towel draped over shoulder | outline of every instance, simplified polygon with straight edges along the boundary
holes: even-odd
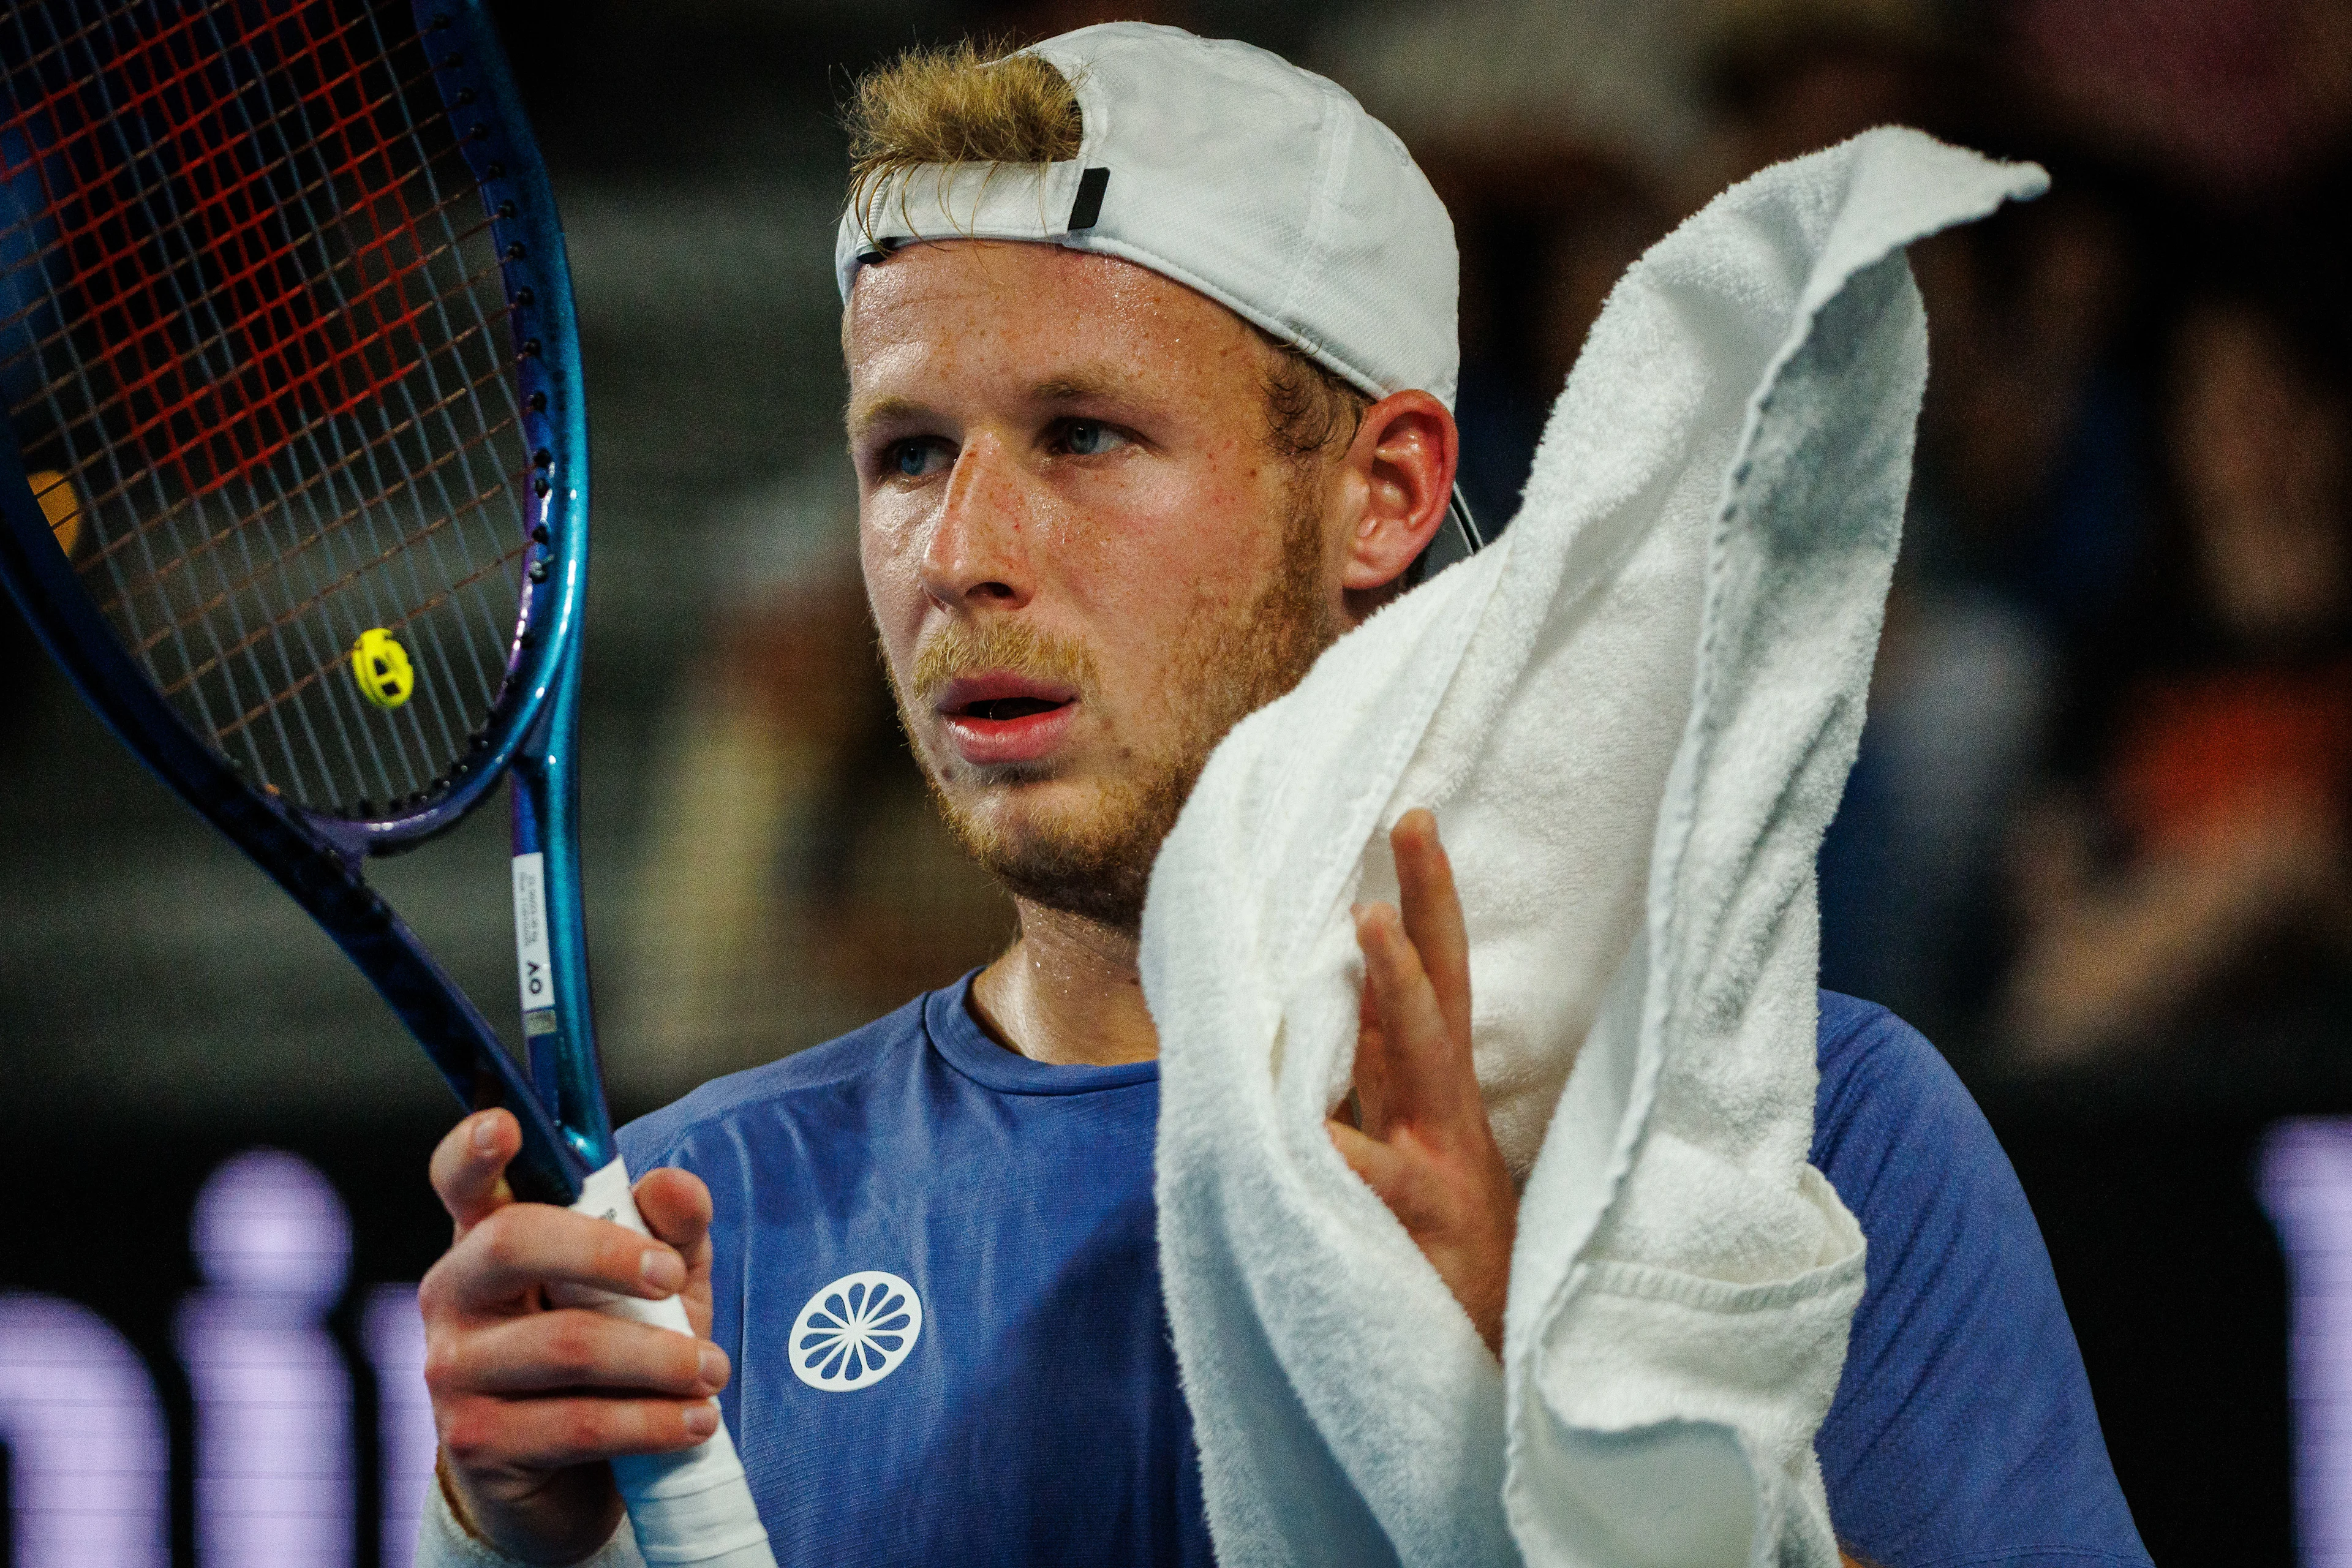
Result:
[[[1815,1565],[1838,1561],[1812,1438],[1836,1387],[1865,1264],[1860,1229],[1806,1157],[1811,1135],[1818,926],[1813,858],[1853,761],[1900,526],[1927,363],[1925,316],[1902,247],[2043,188],[2045,176],[1890,128],[1764,172],[1727,192],[1645,255],[1616,287],[1552,416],[1517,519],[1496,547],[1436,576],[1336,643],[1292,693],[1239,725],[1216,752],[1155,867],[1143,928],[1142,978],[1163,1051],[1156,1185],[1164,1287],[1220,1561],[1231,1564]],[[1436,810],[1470,924],[1475,1068],[1501,1146],[1524,1188],[1500,1367],[1402,1226],[1339,1158],[1324,1125],[1350,1076],[1361,975],[1349,906],[1396,895],[1385,830],[1414,805]]]

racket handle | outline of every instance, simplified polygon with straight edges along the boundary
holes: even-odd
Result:
[[[612,1466],[643,1557],[651,1568],[775,1568],[775,1563],[730,1436],[723,1420],[709,1439],[681,1452],[615,1458]],[[634,1202],[625,1164],[618,1157],[589,1177],[573,1208],[651,1237]],[[600,1291],[582,1292],[573,1303],[691,1336],[692,1331],[683,1302],[677,1295],[654,1301]]]

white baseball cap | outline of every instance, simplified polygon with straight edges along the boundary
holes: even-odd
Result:
[[[1402,143],[1341,88],[1262,48],[1155,25],[1122,21],[1081,28],[1024,49],[1054,65],[1073,86],[1083,122],[1076,158],[1040,165],[930,164],[898,171],[870,185],[836,231],[835,272],[845,304],[861,266],[918,239],[973,238],[1042,242],[1124,258],[1210,297],[1377,399],[1405,389],[1423,389],[1452,408],[1458,381],[1458,258],[1450,216]],[[1479,539],[1456,495],[1456,511],[1469,548]]]

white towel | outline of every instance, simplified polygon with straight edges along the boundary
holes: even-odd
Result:
[[[1142,979],[1164,1052],[1157,1183],[1164,1285],[1221,1563],[1835,1564],[1836,1552],[1811,1439],[1833,1394],[1864,1271],[1861,1232],[1808,1159],[1816,1076],[1816,849],[1853,760],[1903,509],[1926,362],[1925,317],[1901,247],[2044,187],[2043,174],[1885,129],[1762,174],[1727,193],[1645,255],[1615,289],[1550,421],[1518,519],[1498,546],[1438,576],[1334,645],[1294,693],[1238,726],[1215,754],[1156,866],[1143,927]],[[1328,1142],[1324,1119],[1349,1081],[1360,979],[1349,905],[1396,895],[1384,832],[1412,806],[1435,807],[1467,906],[1477,1070],[1503,1150],[1525,1184],[1499,1369],[1431,1266]]]

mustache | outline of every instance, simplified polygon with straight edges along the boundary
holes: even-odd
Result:
[[[1097,673],[1091,651],[1078,639],[1042,631],[1026,621],[992,616],[977,622],[951,622],[919,644],[907,681],[913,699],[927,705],[951,681],[979,671],[1005,672],[1039,682],[1068,687],[1084,698],[1093,692]]]

